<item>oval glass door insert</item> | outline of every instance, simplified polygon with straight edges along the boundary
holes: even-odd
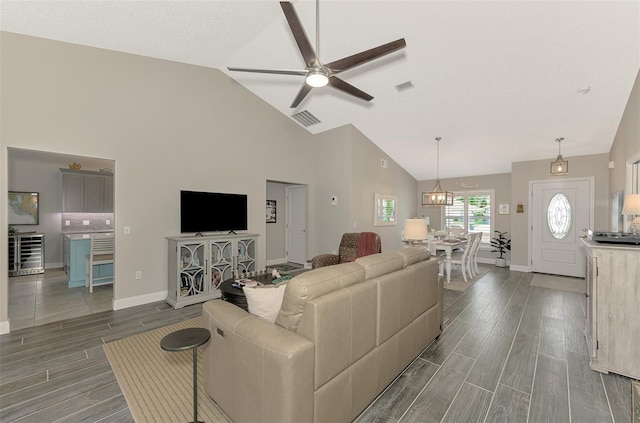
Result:
[[[559,240],[565,238],[570,230],[571,222],[571,206],[567,197],[562,192],[554,195],[549,204],[547,212],[547,217],[549,229],[552,235]]]

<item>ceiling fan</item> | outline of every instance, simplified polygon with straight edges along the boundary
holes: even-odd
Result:
[[[337,89],[366,101],[371,101],[373,97],[336,76],[340,73],[405,47],[406,43],[404,38],[399,39],[350,56],[328,63],[323,64],[319,58],[319,0],[316,0],[316,46],[314,50],[291,3],[286,1],[280,3],[293,35],[306,65],[306,70],[287,70],[226,67],[230,71],[277,74],[306,76],[305,81],[290,107],[296,108],[313,87],[322,87],[328,84]]]

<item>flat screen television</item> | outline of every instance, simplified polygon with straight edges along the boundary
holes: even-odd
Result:
[[[247,195],[239,194],[204,192],[180,190],[180,211],[181,233],[228,232],[242,230],[247,230]]]

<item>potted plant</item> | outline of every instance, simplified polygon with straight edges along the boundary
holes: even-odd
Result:
[[[506,267],[506,259],[503,257],[506,251],[510,251],[511,247],[511,240],[506,237],[507,232],[503,232],[495,230],[496,236],[491,239],[490,243],[493,248],[490,252],[499,252],[500,256],[495,259],[495,265],[498,267]]]

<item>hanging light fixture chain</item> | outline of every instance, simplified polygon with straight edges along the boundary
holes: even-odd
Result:
[[[437,159],[436,163],[437,169],[437,181],[439,181],[439,146],[441,138],[442,137],[436,137],[437,145]]]

